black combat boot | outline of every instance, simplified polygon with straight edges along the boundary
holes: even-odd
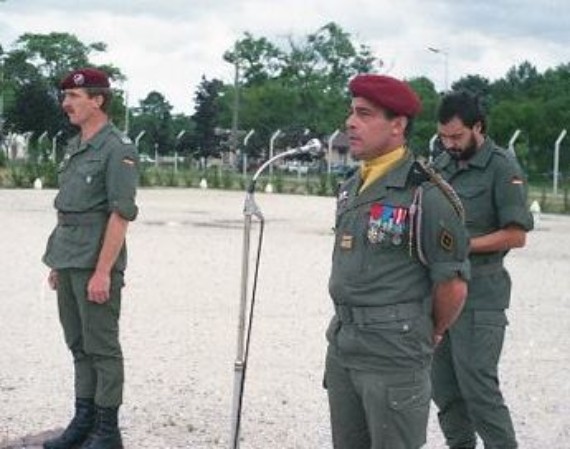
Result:
[[[95,429],[92,433],[89,438],[79,449],[123,449],[122,440],[119,428],[118,427],[118,407],[108,407],[110,408],[96,406],[96,413],[97,415]]]
[[[59,437],[45,441],[43,444],[43,449],[72,449],[85,441],[95,425],[95,407],[93,399],[87,399],[77,398],[75,404],[75,416],[64,431]]]

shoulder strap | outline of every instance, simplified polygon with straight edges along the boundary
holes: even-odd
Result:
[[[465,213],[463,205],[459,197],[451,185],[432,167],[420,160],[416,160],[413,165],[410,174],[412,182],[416,185],[420,185],[424,182],[430,182],[438,188],[449,201],[455,211],[464,223],[465,219]]]

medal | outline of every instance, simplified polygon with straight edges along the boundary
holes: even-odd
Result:
[[[383,212],[384,206],[378,203],[374,203],[370,208],[367,235],[369,242],[373,244],[379,243],[383,238],[382,228],[381,223],[381,219]]]

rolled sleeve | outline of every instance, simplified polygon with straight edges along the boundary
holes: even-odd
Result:
[[[438,188],[426,189],[422,214],[421,240],[422,248],[427,260],[430,272],[430,277],[433,283],[437,283],[459,277],[468,281],[470,277],[470,264],[468,258],[469,240],[467,231],[461,219],[449,201]]]
[[[138,154],[135,147],[130,145],[123,145],[113,149],[111,153],[107,170],[107,189],[109,208],[109,213],[116,212],[125,220],[132,221],[136,219],[138,212],[138,208],[135,201],[138,181]]]
[[[504,228],[510,225],[518,225],[526,231],[532,230],[533,226],[532,216],[527,207],[527,184],[522,172],[515,161],[505,159],[496,172],[496,181],[494,184],[494,197],[498,213],[499,227]]]

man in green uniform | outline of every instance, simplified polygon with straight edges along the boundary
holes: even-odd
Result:
[[[418,449],[425,443],[431,393],[430,372],[433,347],[460,312],[465,297],[469,266],[467,258],[467,237],[461,216],[461,205],[447,185],[426,180],[425,173],[405,145],[412,120],[421,108],[419,98],[406,83],[390,77],[375,75],[358,75],[348,84],[353,98],[346,124],[352,156],[362,161],[360,169],[340,188],[338,196],[333,257],[329,288],[336,312],[327,331],[328,346],[324,383],[328,393],[334,449]]]
[[[465,92],[456,92],[443,97],[438,114],[438,129],[439,137],[446,151],[435,160],[435,166],[454,188],[464,204],[468,231],[470,238],[470,259],[472,271],[465,308],[456,322],[445,334],[435,353],[432,376],[435,402],[439,409],[439,421],[450,448],[475,448],[477,433],[487,448],[506,449],[516,448],[517,444],[510,414],[499,388],[498,367],[507,321],[505,310],[509,305],[511,281],[502,261],[510,249],[525,246],[526,232],[533,228],[532,217],[528,210],[524,177],[514,155],[496,146],[486,134],[485,116],[477,98]]]
[[[112,97],[108,77],[104,72],[89,67],[71,72],[60,84],[63,94],[62,106],[71,123],[79,128],[79,134],[71,140],[59,172],[60,189],[54,203],[57,213],[57,224],[49,239],[43,260],[51,269],[48,281],[57,292],[59,314],[66,342],[73,356],[75,375],[75,416],[60,437],[44,442],[45,449],[117,449],[123,447],[117,422],[118,410],[122,402],[123,382],[123,360],[119,337],[119,318],[126,257],[125,239],[128,225],[137,216],[136,195],[138,155],[136,148],[128,138],[109,122],[107,111]]]

